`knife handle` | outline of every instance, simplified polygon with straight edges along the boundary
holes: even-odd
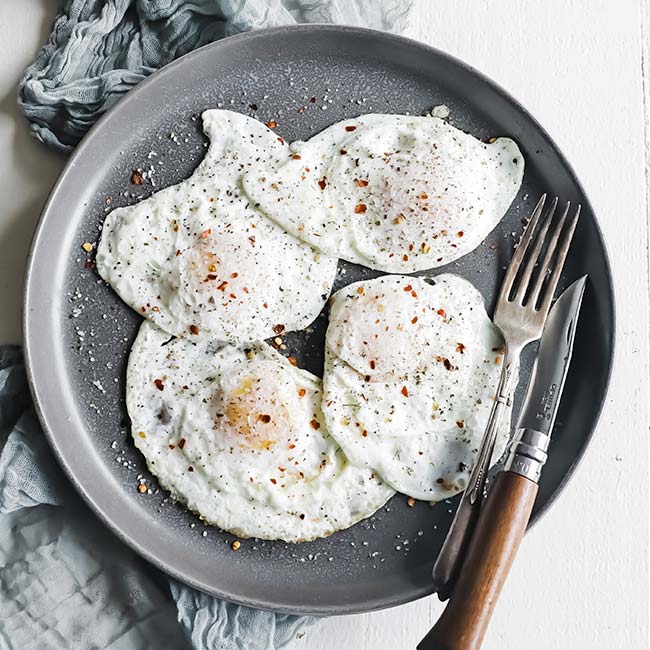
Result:
[[[418,650],[479,650],[493,611],[528,524],[538,489],[538,484],[514,472],[502,471],[497,475],[482,510],[464,562],[449,602],[438,621],[417,647]]]

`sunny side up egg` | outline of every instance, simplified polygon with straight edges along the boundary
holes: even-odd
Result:
[[[321,409],[321,379],[295,366],[265,343],[252,344],[249,350],[211,341],[171,337],[146,320],[142,325],[130,355],[127,372],[127,405],[134,441],[162,486],[206,521],[240,536],[296,542],[312,540],[346,528],[371,515],[393,495],[394,491],[368,468],[352,465],[327,431]]]
[[[115,209],[106,217],[96,258],[97,271],[131,307],[169,333],[180,336],[206,336],[237,343],[267,338],[279,333],[304,328],[316,318],[328,298],[336,271],[337,261],[295,238],[254,209],[240,188],[241,175],[253,166],[274,167],[288,157],[288,145],[260,121],[226,110],[208,110],[203,115],[203,128],[211,143],[204,159],[188,180],[158,192],[134,205]]]
[[[499,138],[487,144],[455,128],[440,118],[370,114],[334,124],[306,142],[294,142],[280,166],[258,167],[244,175],[244,191],[271,218],[295,236],[327,253],[368,267],[393,273],[407,273],[437,267],[456,260],[476,248],[503,217],[521,186],[525,161],[516,144],[508,138]]]
[[[485,312],[481,295],[468,281],[454,275],[444,274],[431,279],[400,276],[387,276],[352,284],[338,291],[331,299],[330,322],[327,330],[325,367],[323,379],[323,412],[330,432],[353,462],[373,469],[395,489],[417,499],[437,501],[453,496],[466,486],[494,399],[500,375],[505,343]],[[499,430],[494,455],[495,460],[502,454],[509,436],[510,413],[506,413]]]

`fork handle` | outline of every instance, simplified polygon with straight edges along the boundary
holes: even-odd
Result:
[[[446,600],[452,592],[464,556],[475,527],[482,505],[484,488],[492,457],[498,430],[503,413],[512,395],[512,387],[519,358],[519,349],[512,351],[507,348],[505,361],[478,455],[467,486],[463,494],[454,518],[432,570],[433,583],[440,600]]]
[[[495,606],[528,524],[538,489],[538,484],[514,472],[502,471],[497,476],[482,510],[464,562],[450,599],[439,620],[417,647],[418,650],[479,650]]]

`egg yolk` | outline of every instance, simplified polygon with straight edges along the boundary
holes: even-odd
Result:
[[[237,379],[233,386],[222,398],[219,428],[223,430],[243,448],[255,449],[259,451],[270,450],[290,444],[293,429],[292,412],[296,410],[289,390],[270,369],[265,372],[257,372],[247,373]]]

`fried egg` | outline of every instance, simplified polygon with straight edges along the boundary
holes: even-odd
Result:
[[[483,435],[499,379],[504,351],[503,339],[486,314],[481,294],[467,281],[449,273],[430,279],[400,276],[387,276],[352,284],[338,291],[331,299],[330,321],[326,337],[326,353],[323,383],[323,411],[328,428],[351,461],[375,470],[393,488],[417,499],[437,501],[453,496],[465,487]],[[510,415],[508,411],[498,432],[494,460],[502,454],[508,439]]]
[[[251,169],[244,175],[243,186],[248,196],[271,218],[295,236],[329,254],[368,267],[394,273],[407,273],[436,267],[452,262],[476,248],[503,217],[520,188],[524,169],[523,157],[514,141],[504,137],[487,144],[455,128],[440,118],[371,114],[334,124],[306,142],[294,142],[279,166]]]
[[[204,336],[237,343],[267,338],[281,332],[304,328],[316,318],[328,298],[336,270],[337,260],[298,240],[254,209],[239,187],[243,172],[257,166],[274,167],[287,157],[288,147],[281,138],[259,121],[226,110],[208,110],[203,115],[203,128],[211,142],[205,158],[190,178],[131,206],[115,209],[106,218],[96,258],[97,271],[131,307],[169,333],[180,336]]]
[[[380,480],[370,469],[352,464],[328,433],[321,410],[321,380],[296,366],[263,342],[246,349],[203,339],[171,338],[147,320],[142,325],[130,355],[127,372],[127,410],[131,419],[133,440],[162,486],[206,521],[240,536],[300,542],[326,536],[371,515],[394,494],[394,490]]]

